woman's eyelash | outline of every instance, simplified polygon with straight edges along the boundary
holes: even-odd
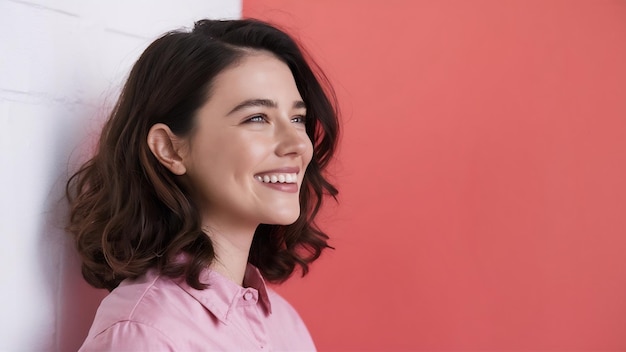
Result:
[[[256,115],[251,117],[244,121],[247,122],[265,122],[266,120],[265,116],[261,115]]]
[[[306,116],[301,115],[293,118],[292,119],[293,122],[296,122],[305,124],[307,119],[306,120]]]
[[[243,121],[246,123],[251,122],[267,122],[267,120],[266,116],[262,115],[255,115]],[[302,115],[292,117],[291,121],[293,122],[305,124],[307,119],[306,120],[306,116]]]

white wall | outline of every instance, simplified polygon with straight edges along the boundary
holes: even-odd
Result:
[[[89,288],[81,278],[77,258],[62,228],[67,207],[63,201],[63,189],[69,172],[79,160],[83,160],[98,133],[98,127],[111,106],[130,67],[148,43],[166,30],[193,25],[193,21],[202,18],[239,18],[241,14],[241,0],[122,1],[47,0],[0,0],[0,237],[0,351],[75,351],[85,336],[98,303],[106,292]]]

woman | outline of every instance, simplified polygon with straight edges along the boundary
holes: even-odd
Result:
[[[177,31],[165,34],[150,45],[135,64],[115,108],[104,127],[96,154],[67,182],[71,210],[68,228],[82,258],[82,274],[91,285],[112,291],[101,304],[82,350],[184,351],[201,350],[310,350],[315,348],[303,321],[288,303],[265,285],[265,281],[282,283],[300,266],[303,276],[328,245],[328,236],[312,223],[326,193],[334,197],[338,191],[321,175],[335,151],[338,127],[334,96],[320,71],[314,72],[291,37],[270,25],[256,20],[215,21],[202,19],[191,32]]]

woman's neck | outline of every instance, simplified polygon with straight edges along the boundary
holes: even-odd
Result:
[[[203,230],[210,238],[214,247],[215,259],[210,268],[228,278],[242,287],[247,266],[250,249],[256,228],[252,229],[228,229],[204,226]]]

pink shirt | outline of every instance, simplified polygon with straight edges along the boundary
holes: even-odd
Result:
[[[161,276],[153,270],[136,280],[125,280],[102,301],[88,335],[80,351],[187,351],[228,350],[247,351],[251,350],[274,351],[286,350],[291,351],[316,350],[311,337],[301,318],[288,302],[266,286],[260,273],[253,265],[248,265],[243,288],[214,271],[207,270],[201,274],[201,281],[211,285],[205,290],[197,290],[187,285],[185,281]]]

